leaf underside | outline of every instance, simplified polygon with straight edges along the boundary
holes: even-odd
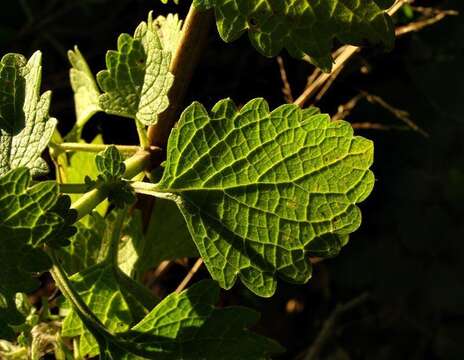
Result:
[[[258,51],[267,56],[276,56],[283,48],[287,49],[292,56],[300,58],[307,54],[314,64],[326,71],[330,71],[332,64],[331,53],[334,39],[344,44],[361,45],[370,44],[381,45],[389,49],[393,46],[394,34],[391,18],[383,11],[393,4],[394,0],[366,0],[360,1],[342,0],[194,0],[194,5],[202,9],[215,8],[218,32],[225,42],[234,41],[247,31],[251,43]]]
[[[289,282],[304,283],[311,277],[311,267],[308,257],[312,250],[318,255],[332,256],[335,251],[329,251],[346,243],[348,234],[356,230],[361,223],[361,213],[356,204],[364,200],[373,189],[374,175],[369,169],[373,160],[373,145],[371,141],[355,136],[349,123],[342,121],[332,122],[329,116],[320,114],[313,108],[302,110],[293,105],[284,105],[271,112],[263,98],[249,101],[239,112],[231,100],[224,100],[218,103],[209,114],[200,103],[194,103],[183,112],[178,127],[173,130],[168,143],[168,153],[165,171],[157,189],[162,192],[171,193],[187,222],[189,230],[204,261],[212,276],[223,288],[230,289],[238,277],[251,290],[261,296],[271,296],[275,292],[277,276]]]
[[[80,128],[96,113],[100,111],[99,100],[100,92],[95,79],[85,59],[77,47],[72,50],[68,51],[68,58],[72,66],[70,70],[70,80],[74,95],[77,126]]]
[[[148,23],[142,22],[136,30],[133,37],[127,34],[122,34],[118,39],[118,51],[108,51],[106,58],[107,70],[100,71],[97,75],[97,80],[103,92],[99,99],[99,106],[107,113],[135,119],[146,125],[154,125],[157,120],[157,115],[167,109],[169,103],[167,93],[173,82],[173,75],[169,73],[169,69],[171,58],[171,52],[164,49],[153,23],[150,18]]]
[[[49,117],[48,113],[51,97],[50,91],[40,95],[41,72],[41,52],[36,52],[28,61],[20,54],[7,54],[0,60],[0,176],[12,169],[24,166],[30,168],[32,176],[41,175],[47,173],[48,167],[44,160],[40,157],[43,150],[47,147],[58,120]]]

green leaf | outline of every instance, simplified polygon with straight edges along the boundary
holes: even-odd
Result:
[[[70,70],[70,80],[72,88],[74,92],[74,97],[76,116],[76,127],[81,129],[92,116],[101,110],[99,102],[100,91],[93,75],[84,57],[76,46],[73,50],[68,51],[68,58],[72,66]]]
[[[92,311],[111,333],[120,333],[126,331],[144,317],[155,305],[157,300],[149,291],[129,278],[110,261],[105,261],[70,277],[73,287]],[[81,356],[96,356],[99,352],[98,344],[92,335],[84,326],[78,315],[72,310],[63,321],[62,336],[67,337],[79,336],[79,346]]]
[[[219,301],[219,289],[215,282],[208,280],[195,284],[180,294],[174,293],[167,297],[148,315],[132,329],[136,342],[141,340],[145,351],[153,355],[148,358],[155,358],[161,360],[184,359],[199,359],[224,360],[228,359],[255,360],[268,358],[269,353],[277,353],[283,350],[276,342],[250,332],[245,329],[259,320],[259,314],[253,310],[242,307],[229,307],[221,309],[215,308],[214,304]]]
[[[246,31],[253,46],[261,53],[266,56],[276,56],[283,48],[287,49],[292,56],[300,58],[307,54],[313,63],[326,71],[330,70],[332,66],[331,50],[335,39],[344,44],[361,45],[368,43],[376,45],[382,45],[389,49],[394,45],[394,33],[391,18],[383,11],[393,4],[394,0],[367,0],[359,1],[325,0],[314,1],[310,0],[194,0],[193,4],[202,9],[215,8],[218,32],[224,41],[229,42],[236,40]]]
[[[135,209],[125,220],[122,230],[122,236],[119,244],[118,263],[119,268],[128,276],[132,278],[139,278],[139,275],[143,275],[143,271],[136,265],[140,262],[140,258],[147,257],[146,250],[146,243],[144,237],[142,217],[142,214],[140,210]]]
[[[153,21],[153,26],[157,33],[159,37],[162,44],[163,49],[170,52],[172,54],[174,54],[180,41],[182,34],[182,22],[179,18],[177,14],[169,14],[165,17],[163,16],[159,16]],[[151,23],[150,17],[148,23]]]
[[[48,116],[51,95],[49,91],[40,96],[41,70],[41,53],[37,51],[28,61],[20,54],[7,54],[0,60],[0,105],[0,176],[12,169],[24,166],[30,168],[32,176],[42,175],[48,171],[48,166],[40,156],[48,144],[55,128],[57,120]]]
[[[108,246],[103,244],[109,239],[107,233],[108,229],[107,222],[98,212],[94,211],[76,224],[77,232],[70,240],[70,245],[59,250],[59,255],[62,260],[62,265],[68,274],[74,274],[97,264],[101,262],[105,259]]]
[[[132,204],[135,200],[135,196],[132,189],[127,181],[122,179],[126,168],[122,156],[114,145],[108,147],[96,156],[95,161],[97,168],[100,173],[97,180],[96,185],[104,190],[108,195],[108,200],[117,207],[122,208],[127,204]]]
[[[31,292],[39,285],[34,275],[49,269],[51,264],[47,254],[41,249],[44,244],[54,246],[63,244],[64,240],[73,234],[74,230],[67,225],[73,221],[72,215],[68,213],[70,204],[69,198],[60,198],[57,184],[53,182],[42,182],[30,187],[30,171],[25,168],[17,168],[0,177],[0,262],[1,266],[0,275],[0,297],[4,300],[0,310],[0,328],[4,328],[4,332],[9,332],[7,324],[17,324],[21,317],[15,310],[14,301],[14,295],[18,292]]]
[[[115,219],[121,210],[113,209],[104,219],[96,210],[76,224],[77,232],[70,240],[70,245],[59,250],[59,254],[63,267],[68,274],[75,274],[102,262],[108,257],[108,253],[114,228]],[[143,238],[141,212],[135,209],[125,220],[123,224],[119,241],[118,262],[119,267],[127,276],[132,276],[136,268],[135,264],[143,253],[143,249],[141,245]]]
[[[120,178],[124,175],[125,169],[124,159],[120,153],[115,146],[110,146],[96,156],[95,161],[97,168],[100,173],[105,179]]]
[[[185,257],[197,257],[198,253],[195,244],[192,240],[182,215],[175,204],[170,201],[162,199],[156,199],[149,226],[146,233],[145,248],[141,253],[137,266],[141,271],[145,271],[156,266],[164,260],[173,260]]]
[[[319,114],[313,108],[302,110],[294,105],[284,105],[271,112],[263,99],[254,99],[239,111],[231,100],[224,100],[218,103],[209,114],[200,103],[194,103],[184,111],[178,125],[169,138],[165,171],[156,191],[166,193],[158,195],[175,200],[187,222],[189,230],[205,263],[214,279],[224,288],[230,289],[238,277],[250,290],[261,296],[270,296],[275,292],[277,276],[289,282],[304,283],[311,277],[311,266],[307,256],[311,252],[312,244],[318,244],[315,250],[323,248],[321,241],[333,241],[335,236],[345,243],[346,236],[357,229],[361,222],[361,212],[356,205],[368,196],[374,186],[374,175],[369,169],[373,160],[373,145],[371,141],[354,135],[349,123],[342,121],[332,122],[328,115]],[[326,244],[327,249],[334,244]]]
[[[163,49],[162,44],[151,22],[147,23],[142,22],[136,30],[133,37],[127,34],[122,34],[118,39],[118,51],[108,51],[106,58],[107,69],[97,73],[97,80],[104,93],[100,95],[99,102],[100,106],[105,112],[138,120],[145,125],[154,125],[157,121],[157,115],[163,112],[169,105],[167,93],[173,82],[173,76],[169,72],[171,53]]]
[[[173,293],[160,302],[142,321],[126,333],[113,336],[95,332],[100,344],[101,359],[147,359],[170,360],[236,360],[255,360],[268,359],[270,354],[282,352],[282,347],[274,341],[248,331],[246,328],[258,321],[259,315],[255,311],[241,307],[230,307],[219,309],[212,306],[219,300],[219,289],[213,281],[202,281],[179,294]]]

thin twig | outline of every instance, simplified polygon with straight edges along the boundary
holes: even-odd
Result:
[[[287,74],[286,70],[285,65],[281,56],[277,56],[276,60],[279,66],[280,74],[283,85],[282,91],[284,98],[287,103],[293,103],[294,99],[292,94],[292,90],[288,80]]]
[[[189,283],[195,274],[200,268],[202,266],[203,262],[202,258],[198,258],[198,259],[183,280],[176,289],[174,292],[179,293],[185,289],[185,288]]]
[[[430,136],[426,131],[421,128],[410,118],[410,114],[407,111],[399,109],[391,105],[384,100],[380,97],[375,95],[370,94],[366,92],[362,92],[366,99],[368,101],[373,104],[377,104],[392,114],[397,118],[403,122],[409,127],[413,130],[418,132],[422,135],[427,138]]]
[[[439,10],[431,8],[426,8],[430,10],[429,14],[433,14],[427,16],[431,16],[414,22],[412,22],[403,26],[398,27],[395,31],[396,36],[401,36],[408,33],[420,31],[421,30],[438,22],[439,22],[448,16],[455,16],[459,15],[459,12],[452,10]],[[415,11],[419,8],[414,8]]]

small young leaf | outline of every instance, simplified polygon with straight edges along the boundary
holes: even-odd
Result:
[[[127,181],[122,179],[125,171],[125,166],[122,156],[115,146],[109,146],[106,150],[96,155],[95,161],[97,168],[100,173],[98,176],[97,185],[108,193],[108,200],[117,207],[122,208],[127,204],[132,204],[135,200],[135,196],[130,186]]]
[[[90,118],[96,113],[100,111],[99,101],[100,91],[93,75],[85,59],[77,47],[72,50],[68,51],[68,58],[72,66],[70,70],[70,80],[72,88],[74,92],[74,96],[76,116],[76,125],[80,130]]]
[[[125,171],[125,167],[122,156],[115,146],[109,146],[107,149],[100,153],[96,155],[95,161],[97,168],[100,173],[105,179],[120,178],[122,177]]]
[[[133,37],[127,34],[123,34],[118,38],[118,51],[108,51],[106,58],[107,69],[97,73],[97,81],[104,93],[100,97],[99,102],[100,106],[105,112],[138,120],[145,125],[154,125],[157,120],[157,115],[163,112],[169,105],[167,93],[173,82],[173,75],[169,73],[169,68],[172,54],[164,49],[152,23],[142,22],[136,30]]]
[[[218,32],[225,42],[234,41],[247,31],[252,45],[260,52],[266,56],[275,56],[285,47],[292,56],[299,58],[308,55],[313,63],[326,71],[330,71],[332,65],[331,50],[335,39],[346,44],[363,45],[367,42],[375,45],[379,44],[389,48],[393,47],[394,33],[391,19],[383,11],[393,4],[394,0],[369,0],[357,1],[323,0],[316,1],[310,0],[194,0],[193,4],[202,9],[215,8]]]
[[[355,137],[349,123],[342,121],[332,122],[329,116],[317,113],[314,109],[302,110],[294,105],[284,105],[271,112],[263,98],[250,101],[239,112],[231,100],[224,100],[218,103],[209,114],[200,103],[194,103],[183,112],[178,127],[172,131],[168,144],[168,155],[163,178],[157,186],[158,191],[172,194],[167,196],[176,201],[187,222],[189,230],[205,263],[213,277],[226,289],[231,288],[238,277],[251,290],[260,296],[271,296],[275,290],[277,277],[296,283],[305,283],[311,277],[311,266],[307,257],[315,241],[319,249],[333,248],[333,243],[320,245],[337,237],[343,239],[360,226],[361,214],[356,204],[364,200],[372,190],[375,178],[369,169],[373,160],[373,143],[361,137]]]
[[[41,70],[41,53],[37,52],[28,61],[20,54],[7,54],[0,60],[0,105],[0,175],[6,174],[9,170],[23,166],[28,167],[31,171],[32,176],[42,175],[48,171],[48,166],[40,156],[48,144],[55,128],[57,120],[48,116],[51,94],[47,92],[40,96]]]

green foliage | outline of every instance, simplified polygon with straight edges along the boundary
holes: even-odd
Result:
[[[135,200],[134,194],[127,181],[122,179],[126,169],[122,156],[115,146],[109,146],[106,150],[96,156],[95,161],[97,168],[100,173],[98,176],[97,184],[96,186],[103,190],[107,195],[109,201],[117,207],[122,208],[127,204],[132,204]]]
[[[101,110],[99,102],[100,91],[93,75],[84,57],[83,57],[77,46],[72,50],[68,51],[68,58],[72,66],[70,70],[70,80],[72,88],[74,92],[74,99],[76,115],[76,128],[80,130],[93,115]]]
[[[127,34],[122,34],[118,39],[118,51],[108,51],[106,58],[107,69],[97,73],[97,80],[104,93],[100,95],[99,102],[101,108],[108,113],[135,119],[145,125],[154,125],[157,120],[157,115],[164,111],[169,104],[167,94],[173,82],[173,77],[169,72],[171,57],[170,51],[165,51],[152,21],[150,18],[148,23],[142,22],[136,30],[133,37]]]
[[[0,62],[0,176],[11,170],[22,166],[28,167],[31,171],[32,176],[42,175],[48,171],[47,163],[39,156],[47,146],[55,128],[57,120],[48,116],[51,95],[50,91],[40,95],[41,71],[41,52],[36,52],[28,61],[20,54],[8,54],[3,57]]]
[[[85,182],[86,178],[90,178],[94,179],[98,177],[99,171],[96,165],[95,158],[96,160],[96,154],[87,152],[77,152],[68,157],[67,154],[61,154],[56,160],[59,166],[57,177],[64,183],[81,183]],[[96,209],[102,216],[104,216],[108,207],[108,201],[104,200]],[[101,135],[97,135],[90,144],[103,144],[103,139]],[[80,198],[81,194],[70,194],[71,201],[74,202]],[[86,144],[83,140],[81,143]]]
[[[198,252],[194,243],[190,235],[185,222],[178,208],[173,202],[163,199],[156,199],[149,226],[146,233],[146,247],[139,262],[139,266],[143,271],[157,265],[165,260],[173,260],[184,257],[194,257],[198,256]]]
[[[17,324],[21,318],[14,308],[14,295],[18,292],[28,292],[33,290],[39,285],[33,275],[47,270],[52,266],[49,258],[42,249],[45,244],[52,246],[64,245],[66,238],[73,235],[74,230],[67,225],[73,221],[73,215],[68,213],[69,205],[69,199],[59,197],[58,186],[53,182],[41,182],[35,185],[30,186],[31,176],[29,170],[25,168],[18,168],[7,173],[0,178],[0,262],[2,266],[0,274],[0,296],[3,300],[0,309],[0,327],[3,331],[2,336],[12,335],[7,323]]]
[[[331,52],[334,40],[353,45],[363,45],[367,42],[371,44],[381,45],[389,49],[393,47],[394,33],[391,19],[382,11],[393,4],[394,0],[373,0],[357,1],[323,0],[315,1],[303,0],[194,0],[193,4],[202,9],[209,9],[214,7],[216,15],[218,31],[223,40],[227,42],[234,41],[247,31],[251,43],[258,51],[267,56],[275,56],[285,47],[293,57],[300,58],[307,54],[313,63],[326,71],[330,71],[332,64]]]
[[[300,110],[296,105],[284,105],[271,112],[263,99],[256,99],[247,104],[239,111],[230,99],[221,101],[209,113],[197,102],[186,109],[169,139],[167,163],[163,178],[155,190],[173,194],[168,196],[177,203],[186,220],[191,234],[212,276],[226,289],[231,288],[238,276],[245,285],[258,295],[270,296],[275,292],[277,276],[291,282],[304,283],[311,277],[311,267],[306,255],[313,241],[324,242],[327,247],[334,237],[345,237],[358,228],[361,221],[361,213],[356,204],[364,200],[372,190],[375,178],[369,169],[373,160],[373,144],[362,137],[354,137],[352,127],[344,121],[331,122],[329,116],[319,114],[313,109]]]
[[[240,307],[229,307],[217,310],[213,305],[218,301],[219,289],[213,281],[202,281],[179,294],[173,293],[160,302],[148,315],[128,332],[115,336],[95,332],[100,346],[101,359],[141,359],[141,358],[166,360],[177,359],[193,360],[200,359],[211,360],[222,359],[227,360],[237,359],[252,360],[267,359],[270,354],[282,352],[282,348],[275,342],[247,331],[246,328],[258,320],[258,314],[251,310]]]
[[[71,86],[74,92],[76,119],[73,129],[63,138],[56,128],[56,120],[48,116],[51,92],[40,95],[41,56],[38,51],[28,60],[17,54],[7,54],[0,60],[0,302],[0,338],[13,338],[19,332],[18,345],[8,342],[8,349],[19,349],[38,359],[48,351],[35,333],[50,334],[57,359],[99,357],[103,359],[239,359],[248,360],[265,359],[284,350],[275,342],[246,329],[258,322],[258,313],[242,307],[215,308],[221,290],[214,280],[201,281],[184,291],[172,293],[161,301],[144,285],[144,275],[162,261],[201,255],[211,275],[224,289],[230,289],[238,279],[255,294],[267,298],[275,293],[278,277],[293,283],[305,283],[311,276],[310,256],[330,257],[338,254],[362,220],[358,204],[368,196],[375,182],[370,167],[374,158],[371,141],[355,136],[349,123],[332,120],[317,109],[285,105],[271,111],[265,99],[254,99],[238,109],[231,100],[222,100],[209,112],[197,101],[187,108],[180,118],[163,149],[149,144],[146,126],[154,126],[169,104],[168,94],[175,77],[169,72],[172,57],[188,62],[180,54],[190,46],[180,46],[198,27],[183,28],[177,14],[154,18],[150,12],[147,22],[142,22],[132,35],[120,34],[116,50],[106,52],[106,69],[94,76],[77,46],[69,52]],[[310,56],[314,63],[326,70],[330,69],[332,42],[392,45],[392,24],[384,12],[391,0],[373,0],[357,3],[328,0],[309,4],[309,0],[260,0],[248,1],[194,0],[193,5],[204,9],[215,8],[220,35],[230,42],[247,30],[256,49],[271,57],[285,47],[296,57]],[[99,111],[135,120],[141,146],[125,146],[124,153],[133,155],[125,159],[115,146],[105,146],[100,135],[88,144],[81,138],[84,125]],[[49,270],[65,300],[58,303],[59,315],[51,315],[46,301],[38,314],[23,293],[34,291],[38,284],[37,274]],[[41,156],[48,144],[58,180],[32,183],[31,177],[45,174],[48,168]],[[135,195],[135,191],[159,197],[154,203],[144,205]],[[74,346],[72,355],[62,344],[61,337],[73,338]],[[147,176],[153,183],[140,181]],[[71,192],[71,198],[59,192]],[[183,99],[176,99],[175,109]]]
[[[177,15],[169,14],[165,17],[163,16],[159,16],[154,20],[153,25],[154,29],[156,29],[164,50],[171,52],[171,54],[174,54],[182,35],[182,22]],[[151,12],[148,23],[150,24],[151,20]]]
[[[72,276],[70,279],[75,289],[93,312],[105,326],[108,330],[114,333],[120,333],[128,330],[146,315],[149,309],[153,308],[157,301],[149,291],[123,274],[111,261],[105,261]],[[64,318],[62,336],[67,337],[79,336],[80,356],[96,356],[99,352],[98,344],[91,334],[84,326],[78,315],[73,310]]]

